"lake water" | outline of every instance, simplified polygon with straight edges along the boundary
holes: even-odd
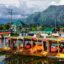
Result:
[[[64,61],[59,61],[46,58],[35,57],[31,57],[18,55],[1,55],[0,58],[0,64],[64,64]]]

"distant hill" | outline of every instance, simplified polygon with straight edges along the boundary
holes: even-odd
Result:
[[[11,6],[11,7],[13,10],[13,15],[20,15],[24,17],[27,15],[29,17],[25,19],[23,19],[23,22],[26,24],[37,24],[50,26],[54,26],[56,21],[56,25],[64,25],[64,5],[54,6],[56,5],[52,5],[50,6],[45,10],[41,12],[38,12],[31,14],[30,15],[26,13],[24,15],[23,9],[21,12],[20,8],[14,7]],[[0,24],[4,23],[2,24],[9,22],[10,22],[10,18],[5,15],[10,15],[9,11],[10,13],[10,5],[7,9],[7,7],[3,5],[0,5]],[[15,17],[17,18],[13,18],[12,22],[17,20],[18,16]],[[30,13],[30,12],[29,11],[29,13]]]
[[[47,9],[42,12],[38,12],[31,15],[26,19],[26,22],[30,22],[28,23],[31,24],[33,23],[42,25],[53,26],[55,25],[55,21],[56,23],[56,25],[60,25],[64,25],[64,5],[54,6],[56,5],[51,5],[51,6],[47,8]]]

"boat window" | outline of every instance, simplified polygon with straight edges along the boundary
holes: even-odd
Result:
[[[39,45],[42,45],[43,42],[38,42]]]
[[[58,44],[56,43],[51,43],[50,52],[55,53],[59,52],[58,51]]]
[[[8,43],[9,43],[8,39],[4,39],[5,45],[5,46],[9,47]]]
[[[20,44],[23,44],[23,41],[22,40],[18,40],[19,45]]]
[[[26,44],[29,42],[30,44],[30,41],[25,41],[25,45]]]
[[[55,43],[54,43],[50,46],[53,47],[57,47],[59,45]]]
[[[4,47],[3,46],[3,44],[0,38],[0,48]]]

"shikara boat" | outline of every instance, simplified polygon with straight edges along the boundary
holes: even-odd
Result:
[[[9,47],[13,50],[11,51],[17,52],[21,51],[22,53],[23,47],[23,43],[24,45],[23,41],[24,41],[23,37],[12,37],[8,38],[10,39]]]
[[[30,36],[28,37],[24,37],[23,42],[23,51],[21,52],[20,50],[19,53],[21,54],[34,56],[42,56],[40,57],[44,56],[47,56],[47,49],[46,45],[47,39],[41,38],[33,38]]]
[[[10,44],[9,45],[12,50],[16,52],[14,53],[19,53],[20,54],[25,55],[38,56],[42,56],[40,57],[45,56],[47,56],[47,49],[46,45],[47,39],[41,38],[34,38],[31,36],[25,36],[23,37],[12,37],[8,38],[10,39]]]
[[[48,56],[49,58],[53,58],[64,59],[64,38],[62,37],[58,37],[54,38],[49,38],[48,41],[48,47],[47,45],[48,49]]]
[[[0,32],[0,51],[8,51],[12,49],[8,46],[8,38],[11,33],[12,32]],[[6,36],[7,35],[9,36]]]

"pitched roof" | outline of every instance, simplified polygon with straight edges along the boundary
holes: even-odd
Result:
[[[25,23],[23,21],[19,20],[16,21],[15,22],[14,20],[13,25],[20,26],[25,25]]]

